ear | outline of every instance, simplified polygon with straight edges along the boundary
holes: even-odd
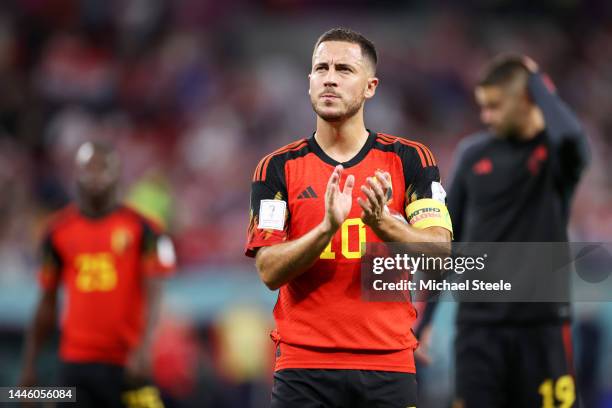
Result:
[[[377,86],[378,86],[379,80],[377,77],[372,77],[368,78],[364,95],[366,99],[372,98],[375,94]]]
[[[526,88],[518,89],[518,93],[513,96],[516,105],[520,106],[521,109],[525,110],[529,110],[533,107],[535,106],[535,105],[529,94],[529,93]]]
[[[530,105],[535,105],[535,102],[529,92],[527,88],[528,87],[525,87],[523,92],[522,95],[523,100]]]
[[[309,85],[308,89],[308,93],[309,95],[311,94],[310,83],[311,78],[311,74],[308,74]]]

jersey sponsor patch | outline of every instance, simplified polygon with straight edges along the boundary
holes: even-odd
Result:
[[[258,228],[261,229],[283,230],[284,228],[286,211],[286,202],[282,200],[261,200],[260,202],[259,219]]]
[[[446,193],[440,182],[435,181],[431,183],[432,199],[436,200],[442,203],[442,204],[446,204]]]

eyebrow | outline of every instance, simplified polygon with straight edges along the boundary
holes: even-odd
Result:
[[[344,68],[352,69],[356,68],[352,65],[347,63],[338,63],[337,65],[336,63],[336,68]]]
[[[346,69],[355,70],[357,66],[347,63],[335,63],[334,65],[338,70],[339,68]],[[324,66],[328,66],[331,65],[327,62],[319,62],[314,65],[313,68],[316,68]]]

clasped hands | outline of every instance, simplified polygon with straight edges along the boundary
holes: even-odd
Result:
[[[390,195],[391,187],[391,178],[389,173],[377,170],[373,176],[367,178],[365,183],[360,187],[361,193],[362,191],[366,198],[358,197],[357,201],[362,209],[361,218],[365,224],[371,227],[376,227],[381,221],[388,210],[386,205]],[[349,175],[345,182],[342,191],[339,184],[344,168],[339,164],[334,170],[328,182],[325,196],[326,214],[326,219],[332,228],[337,229],[347,217],[350,211],[352,204],[352,191],[354,187],[355,180],[353,175]]]

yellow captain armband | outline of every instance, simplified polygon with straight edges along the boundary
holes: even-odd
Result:
[[[451,219],[447,207],[439,201],[431,198],[426,198],[417,200],[409,204],[406,208],[406,214],[409,224],[414,227],[419,229],[423,229],[436,226],[444,228],[453,233]]]

